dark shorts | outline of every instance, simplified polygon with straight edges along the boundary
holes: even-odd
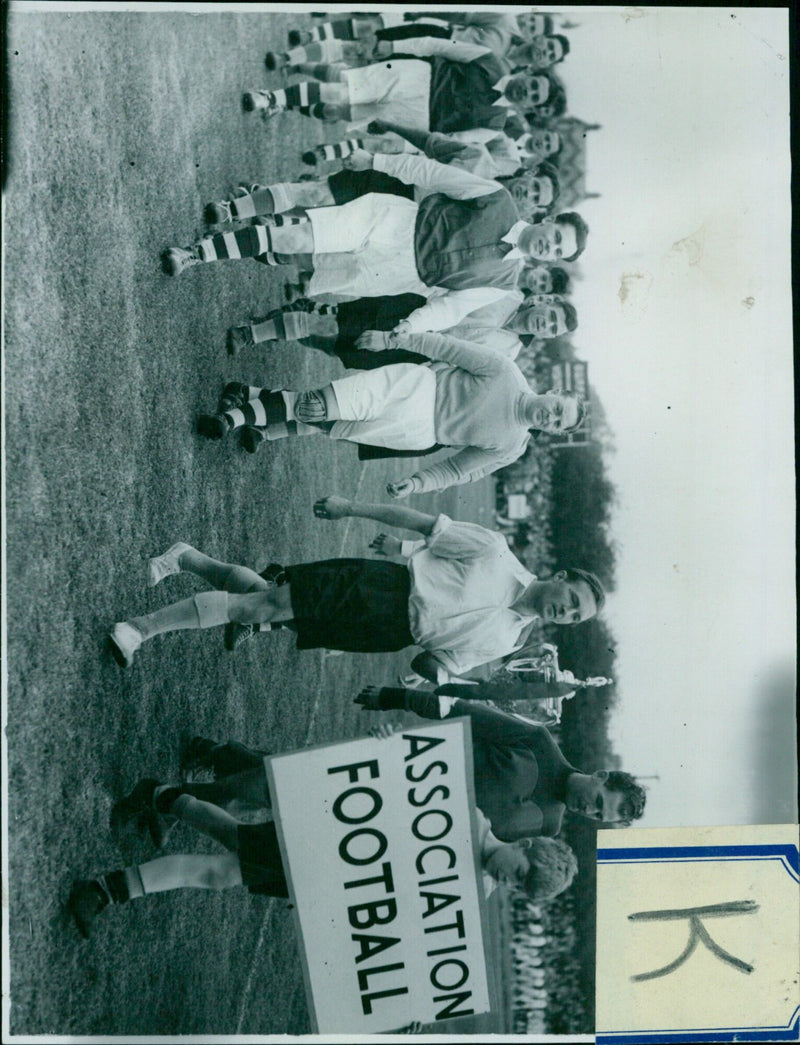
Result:
[[[425,450],[400,450],[363,443],[358,443],[358,454],[359,460],[373,460],[393,458],[415,458],[433,454],[444,448],[444,444],[435,444]]]
[[[280,897],[288,897],[288,889],[282,863],[275,824],[271,822],[252,824],[241,824],[238,829],[238,853],[243,882],[251,893]]]
[[[369,193],[391,194],[414,200],[414,186],[407,184],[396,178],[381,171],[368,170],[362,171],[351,171],[346,169],[329,176],[327,182],[336,206],[348,203]]]
[[[366,370],[397,363],[420,363],[428,361],[426,356],[406,350],[398,349],[375,353],[356,349],[355,340],[363,333],[370,330],[390,331],[402,320],[427,302],[421,295],[409,293],[401,295],[358,299],[354,301],[339,303],[337,311],[337,321],[339,333],[333,349],[346,368]]]
[[[406,566],[394,563],[352,558],[328,560],[288,567],[294,623],[297,629],[297,649],[325,648],[353,652],[393,652],[414,644],[409,625],[408,605],[410,593],[410,575]]]

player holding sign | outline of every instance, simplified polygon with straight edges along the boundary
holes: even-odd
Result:
[[[118,829],[137,819],[159,847],[163,839],[166,819],[178,820],[217,841],[228,851],[223,854],[169,854],[141,864],[121,868],[91,879],[75,880],[67,904],[83,938],[89,938],[94,922],[103,910],[157,893],[185,889],[222,890],[244,885],[251,893],[287,898],[289,894],[274,821],[255,824],[241,822],[213,800],[231,805],[241,791],[245,775],[251,795],[263,794],[263,808],[272,809],[263,762],[259,767],[236,773],[237,788],[226,788],[224,782],[168,785],[151,778],[142,778],[130,794],[116,803],[112,813],[112,829]],[[578,869],[574,854],[562,841],[540,838],[503,843],[492,834],[489,820],[477,809],[480,846],[486,896],[501,884],[527,893],[535,902],[547,901],[568,887]],[[375,736],[384,737],[392,733],[392,726],[376,727]]]

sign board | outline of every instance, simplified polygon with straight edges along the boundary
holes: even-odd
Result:
[[[284,866],[299,929],[305,978],[313,1029],[316,1033],[368,1034],[398,1030],[415,1019],[425,1023],[488,1012],[490,1007],[483,944],[484,895],[473,821],[474,797],[469,719],[460,718],[402,732],[385,739],[365,738],[265,759]]]

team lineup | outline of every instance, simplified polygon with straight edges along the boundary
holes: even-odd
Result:
[[[560,135],[553,123],[566,111],[566,95],[554,72],[570,51],[569,40],[542,14],[391,13],[334,17],[290,32],[285,49],[268,51],[265,66],[285,87],[243,91],[243,121],[305,118],[347,127],[347,137],[304,151],[301,161],[316,170],[293,181],[243,185],[226,200],[200,200],[208,234],[162,252],[165,277],[202,281],[206,264],[252,260],[287,272],[283,298],[258,320],[231,316],[226,349],[232,365],[260,354],[265,375],[258,385],[228,380],[210,411],[196,415],[196,438],[221,442],[232,436],[269,468],[272,442],[314,435],[357,445],[360,460],[410,458],[409,473],[386,484],[386,503],[369,503],[331,493],[313,504],[319,523],[361,518],[378,524],[369,558],[333,558],[254,570],[179,541],[146,562],[146,586],[169,591],[170,577],[192,573],[209,589],[146,613],[125,605],[108,633],[108,648],[121,669],[168,654],[169,632],[201,629],[234,656],[264,633],[293,631],[297,649],[376,654],[416,648],[401,686],[371,685],[351,697],[372,712],[411,712],[425,720],[467,715],[471,722],[476,815],[484,891],[504,886],[543,904],[568,889],[578,869],[575,855],[560,835],[567,813],[602,823],[629,824],[643,816],[647,792],[631,773],[612,768],[588,772],[569,762],[545,726],[494,706],[492,683],[468,678],[478,669],[510,665],[540,626],[577,626],[601,613],[607,596],[600,578],[580,562],[559,563],[550,577],[538,578],[515,555],[502,532],[446,514],[423,512],[397,502],[484,479],[522,458],[535,438],[577,433],[588,423],[589,401],[572,389],[533,386],[525,363],[531,343],[562,337],[579,325],[569,294],[569,266],[587,250],[588,226],[577,211],[558,209]],[[145,776],[112,808],[112,833],[136,824],[159,850],[178,821],[215,840],[225,853],[163,855],[73,882],[67,906],[83,937],[96,932],[104,909],[172,890],[246,887],[252,892],[286,898],[288,888],[274,821],[250,824],[240,814],[272,809],[262,750],[196,735],[182,741],[180,782]],[[346,373],[315,387],[274,388],[269,375],[269,346],[280,341],[339,360]],[[317,169],[333,162],[341,168],[326,176]],[[213,777],[208,783],[192,779],[199,770]],[[413,532],[414,540],[383,529]]]
[[[779,1038],[797,1032],[796,622],[791,177],[792,18],[788,8],[425,5],[314,9],[302,4],[11,0],[2,8],[8,41],[3,114],[2,557],[4,974],[3,1040],[40,1037],[223,1040],[412,1033],[463,1040]]]

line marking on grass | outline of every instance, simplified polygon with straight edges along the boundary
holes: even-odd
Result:
[[[266,940],[268,923],[276,909],[277,900],[272,898],[262,923],[240,1003],[237,1020],[236,1033],[241,1034],[244,1020],[246,1015],[257,967],[260,963],[261,953]],[[319,683],[312,707],[308,726],[304,740],[307,744],[313,730],[323,690],[324,680],[325,659],[323,654],[322,667]],[[339,548],[338,556],[342,557],[349,534],[352,517],[348,517],[342,535]],[[360,494],[366,470],[362,463],[359,479],[352,499],[357,499]]]

